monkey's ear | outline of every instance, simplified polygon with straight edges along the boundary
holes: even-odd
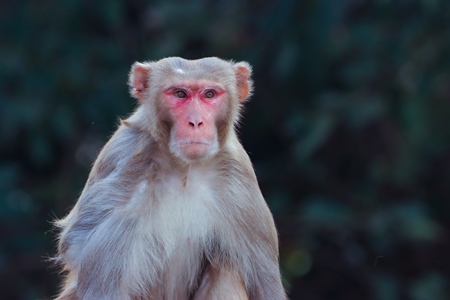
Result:
[[[144,96],[146,90],[149,86],[150,74],[151,68],[149,63],[143,63],[135,62],[132,67],[129,76],[129,80],[130,92],[132,96],[139,100],[142,100]]]
[[[249,98],[252,94],[253,88],[253,82],[251,77],[252,71],[251,65],[246,62],[240,62],[235,64],[234,63],[234,68],[236,76],[237,87],[239,102],[243,102]]]

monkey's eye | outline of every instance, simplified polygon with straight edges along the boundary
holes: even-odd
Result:
[[[211,98],[215,97],[215,92],[211,90],[209,90],[205,92],[204,97],[207,98]]]
[[[186,98],[187,96],[186,92],[185,92],[181,90],[178,90],[174,92],[174,95],[179,98]]]

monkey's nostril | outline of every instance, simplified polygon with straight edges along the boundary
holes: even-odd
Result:
[[[198,128],[203,125],[203,122],[201,121],[189,121],[189,125],[194,128]]]

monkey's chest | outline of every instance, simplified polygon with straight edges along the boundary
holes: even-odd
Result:
[[[134,259],[140,263],[136,264],[136,268],[146,268],[147,272],[151,270],[152,277],[164,282],[165,289],[174,291],[178,290],[180,286],[184,286],[186,291],[192,290],[197,282],[197,276],[201,273],[202,261],[209,250],[216,225],[219,219],[215,213],[216,197],[215,191],[198,179],[196,186],[183,186],[176,178],[166,182],[160,189],[153,193],[149,193],[151,187],[144,184],[139,197],[148,197],[139,200],[140,203],[148,203],[140,208],[146,211],[146,217],[137,219],[136,234],[133,242],[133,248],[140,249],[145,247],[145,251],[133,251],[137,255]],[[153,195],[156,197],[148,199],[149,195]]]
[[[153,220],[149,225],[153,227],[153,232],[161,237],[168,250],[178,245],[185,247],[189,247],[196,243],[200,243],[206,239],[215,222],[214,218],[211,218],[211,203],[215,197],[211,191],[204,191],[199,195],[193,195],[189,193],[173,193],[169,192],[165,197],[162,197],[161,201],[153,213]]]
[[[209,180],[200,176],[192,176],[194,180],[189,180],[187,184],[183,184],[182,179],[176,177],[166,180],[157,192],[152,194],[144,191],[141,195],[145,197],[149,195],[154,195],[155,199],[142,199],[147,203],[152,203],[147,209],[147,218],[140,219],[140,226],[146,234],[140,237],[146,239],[151,250],[157,250],[158,252],[151,251],[151,255],[160,257],[162,261],[175,259],[179,256],[195,256],[202,252],[210,243],[214,228],[221,218],[215,213],[217,203],[215,190],[208,184]]]

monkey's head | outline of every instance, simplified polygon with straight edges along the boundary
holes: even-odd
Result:
[[[170,57],[155,62],[135,63],[131,69],[129,81],[132,96],[138,99],[145,112],[141,119],[163,148],[168,147],[173,155],[187,162],[193,162],[207,159],[216,155],[226,142],[228,134],[233,130],[239,119],[241,105],[252,93],[251,66],[245,62],[236,63],[222,60],[214,57],[195,60],[187,60],[176,57]]]

